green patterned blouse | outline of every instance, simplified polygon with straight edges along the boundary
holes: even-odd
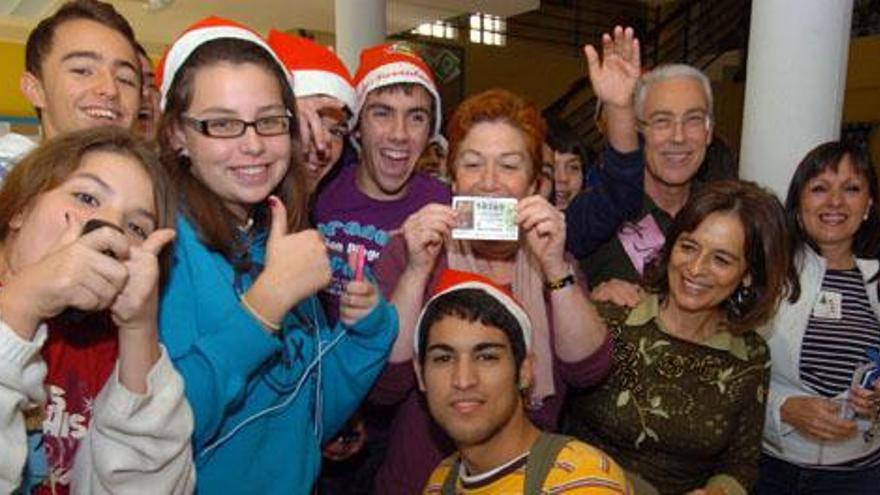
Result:
[[[620,308],[610,306],[602,309],[614,339],[614,364],[608,377],[601,385],[573,396],[564,418],[564,431],[604,450],[625,468],[651,483],[660,493],[679,494],[708,485],[722,485],[730,495],[747,492],[756,480],[769,376],[769,352],[764,340],[752,331],[738,337],[723,331],[701,344],[684,341],[665,332],[657,318],[659,306],[657,298],[651,295],[628,315]]]

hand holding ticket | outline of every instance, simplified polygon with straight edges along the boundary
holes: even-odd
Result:
[[[500,198],[465,196],[455,196],[452,205],[458,216],[458,225],[451,231],[452,239],[471,240],[486,240],[517,241],[519,237],[519,228],[516,222],[516,214],[517,198]]]

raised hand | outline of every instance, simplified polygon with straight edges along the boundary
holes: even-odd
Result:
[[[584,50],[588,65],[588,71],[592,86],[597,98],[605,104],[623,107],[630,106],[633,91],[636,83],[641,73],[640,56],[640,45],[631,27],[623,28],[617,25],[611,34],[605,32],[602,36],[602,56],[601,61],[597,50],[591,45],[585,45]]]
[[[82,224],[71,219],[68,228],[59,240],[57,248],[36,263],[23,267],[9,279],[1,293],[0,309],[5,321],[24,338],[31,339],[41,321],[57,315],[69,307],[87,311],[101,310],[109,307],[125,285],[128,278],[128,272],[122,261],[129,259],[129,242],[123,233],[110,228],[100,228],[81,236]]]
[[[327,130],[323,126],[321,118],[319,114],[319,110],[327,108],[336,108],[343,111],[345,105],[341,101],[331,96],[319,95],[315,95],[297,98],[297,110],[300,134],[304,149],[308,148],[309,144],[313,144],[319,156],[328,151],[330,137]]]
[[[525,236],[526,245],[539,260],[547,280],[557,280],[566,276],[569,272],[569,268],[564,259],[565,233],[565,218],[563,213],[558,210],[540,195],[533,195],[519,201],[517,205],[516,221]]]
[[[140,246],[131,246],[129,258],[123,263],[129,274],[127,282],[121,291],[117,296],[110,309],[114,323],[119,327],[120,331],[150,329],[154,327],[157,314],[158,301],[159,267],[158,257],[163,248],[175,238],[175,232],[170,229],[155,230]]]
[[[287,223],[287,213],[285,207],[277,197],[270,196],[268,201],[272,215],[264,269],[245,296],[250,306],[269,322],[279,323],[287,312],[301,301],[324,288],[330,283],[331,271],[326,247],[320,234],[315,230],[306,230],[295,233],[289,233]]]
[[[433,268],[437,257],[443,246],[457,222],[456,212],[450,206],[433,203],[427,205],[407,218],[402,227],[403,232],[407,247],[407,268],[427,276]]]

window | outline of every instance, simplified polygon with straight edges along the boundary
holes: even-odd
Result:
[[[474,43],[480,43],[488,45],[501,46],[506,46],[506,23],[501,17],[488,14],[475,13],[470,15],[469,22],[469,40]]]
[[[423,23],[411,31],[412,34],[443,39],[457,39],[458,35],[458,29],[450,23],[445,21],[435,21],[433,22]]]

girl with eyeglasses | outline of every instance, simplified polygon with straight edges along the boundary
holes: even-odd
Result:
[[[198,493],[307,493],[319,471],[320,445],[335,433],[356,407],[380,371],[398,327],[395,313],[368,281],[351,281],[343,296],[340,323],[330,329],[315,294],[330,282],[330,266],[320,234],[307,228],[307,193],[293,91],[288,83],[285,67],[262,39],[250,29],[223,19],[208,18],[189,28],[169,49],[160,67],[164,111],[159,138],[164,159],[180,192],[178,237],[169,284],[161,302],[162,337],[186,384],[186,392],[195,414],[194,450],[198,479]]]

